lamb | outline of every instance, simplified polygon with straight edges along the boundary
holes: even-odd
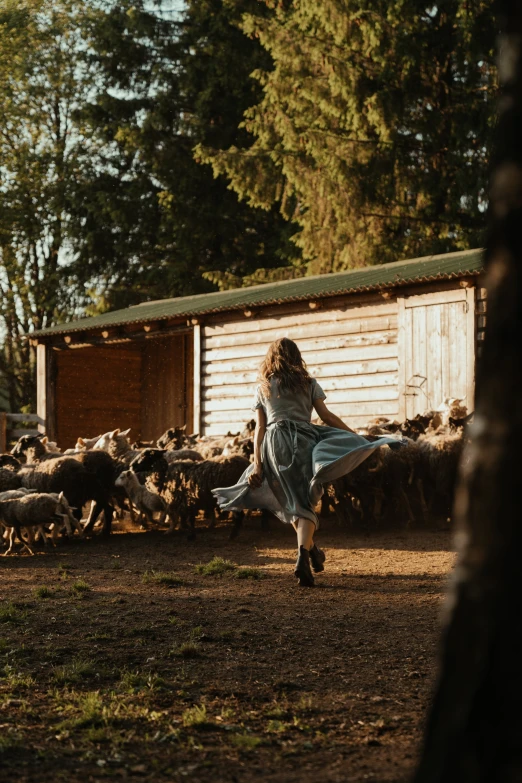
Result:
[[[10,536],[10,545],[4,556],[11,554],[16,536],[30,554],[34,554],[30,544],[24,541],[21,535],[21,527],[26,528],[30,534],[32,544],[32,537],[34,529],[43,528],[44,525],[53,523],[68,518],[68,513],[63,504],[63,492],[58,495],[46,493],[30,493],[19,497],[0,500],[0,520],[7,527],[11,529]]]
[[[121,473],[116,482],[116,486],[124,488],[132,504],[136,506],[140,512],[140,516],[145,515],[152,525],[154,522],[154,513],[159,512],[159,523],[163,524],[167,514],[167,504],[159,494],[152,492],[140,484],[138,477],[132,470],[128,470]]]
[[[254,450],[253,439],[249,437],[245,438],[241,438],[239,435],[228,441],[225,446],[222,453],[223,456],[231,456],[235,454],[239,454],[250,461],[253,456]]]

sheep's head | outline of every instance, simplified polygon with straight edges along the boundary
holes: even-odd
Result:
[[[144,449],[139,455],[134,458],[130,464],[130,468],[134,473],[142,472],[146,473],[151,472],[166,472],[168,468],[168,464],[165,458],[165,450],[149,448],[150,449]]]
[[[42,442],[42,435],[37,434],[35,435],[24,435],[19,439],[11,451],[11,454],[19,459],[25,460],[29,452],[32,452],[32,455],[37,458],[46,452],[45,446]]]
[[[130,431],[130,428],[121,432],[119,428],[106,433],[99,438],[92,448],[95,450],[102,450],[112,454],[119,449],[124,448],[124,449],[130,447],[130,443],[128,437],[127,437]]]
[[[89,450],[95,447],[99,440],[104,436],[99,435],[91,439],[79,437],[75,446],[75,451],[84,451]]]
[[[167,448],[177,450],[181,449],[187,442],[186,429],[186,425],[179,427],[169,428],[157,441],[158,448],[163,449]]]

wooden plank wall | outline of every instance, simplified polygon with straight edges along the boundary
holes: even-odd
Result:
[[[55,393],[56,439],[62,449],[74,447],[78,436],[91,437],[118,427],[124,429],[131,427],[131,438],[139,438],[141,433],[141,365],[142,361],[141,346],[131,345],[112,345],[80,348],[54,352],[56,360]]]
[[[191,340],[191,335],[181,334],[146,341],[144,348],[142,372],[142,439],[147,440],[155,440],[170,427],[181,426],[188,422],[188,429],[191,430],[193,404],[191,390],[191,385],[193,370]]]
[[[330,310],[306,311],[271,318],[245,319],[202,327],[202,356],[201,375],[202,397],[202,429],[205,434],[223,434],[240,431],[253,414],[251,408],[256,384],[257,370],[270,342],[285,335],[297,342],[312,376],[316,377],[325,391],[329,408],[352,425],[360,427],[379,414],[395,418],[399,413],[398,402],[397,302],[390,301],[368,306],[348,306]]]
[[[475,288],[459,288],[405,298],[400,313],[399,328],[404,337],[399,341],[402,369],[400,390],[405,396],[405,414],[409,419],[430,409],[437,409],[449,396],[461,399],[470,411],[474,406],[475,320]]]

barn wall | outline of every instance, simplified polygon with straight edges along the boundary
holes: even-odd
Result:
[[[312,376],[316,377],[326,393],[329,408],[352,425],[360,426],[376,415],[396,417],[399,411],[398,400],[397,302],[382,302],[366,306],[341,306],[334,309],[310,310],[268,318],[245,319],[202,327],[202,360],[201,364],[202,404],[201,418],[203,431],[207,434],[222,434],[239,431],[253,415],[251,409],[256,383],[257,369],[271,341],[284,335],[297,341]]]
[[[142,361],[141,346],[127,345],[96,346],[59,351],[55,351],[55,416],[56,438],[60,448],[74,447],[78,436],[90,437],[119,427],[123,429],[131,427],[131,437],[141,437],[141,371]]]

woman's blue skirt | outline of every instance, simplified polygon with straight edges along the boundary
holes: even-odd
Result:
[[[300,518],[310,519],[318,528],[318,519],[314,509],[323,492],[322,484],[332,481],[350,472],[360,464],[376,449],[384,445],[399,448],[403,444],[395,437],[380,437],[370,442],[361,435],[336,428],[299,421],[282,420],[268,426],[262,445],[263,482],[260,488],[251,488],[247,480],[254,468],[253,464],[248,467],[236,485],[226,488],[219,488],[212,490],[222,510],[233,511],[248,509],[267,509],[286,523],[291,523]]]

